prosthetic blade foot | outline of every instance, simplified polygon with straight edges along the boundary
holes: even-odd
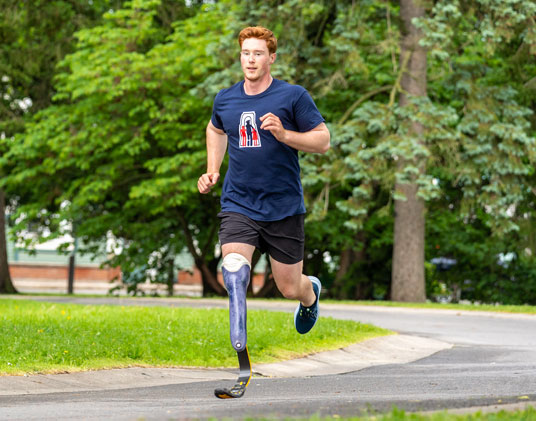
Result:
[[[236,383],[232,388],[228,389],[227,388],[215,389],[215,396],[221,399],[225,399],[238,398],[242,397],[251,379],[252,374],[249,354],[246,346],[243,351],[237,352],[239,363],[240,371],[239,376]]]

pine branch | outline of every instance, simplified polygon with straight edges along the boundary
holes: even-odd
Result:
[[[344,124],[354,111],[357,107],[370,98],[374,96],[379,93],[391,90],[393,87],[390,85],[388,85],[367,93],[362,96],[350,106],[341,118],[338,123],[340,125]]]

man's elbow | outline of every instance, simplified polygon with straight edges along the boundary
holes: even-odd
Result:
[[[320,146],[319,154],[325,154],[330,148],[330,134],[328,130],[326,129],[325,133],[325,137],[322,139],[323,141]]]

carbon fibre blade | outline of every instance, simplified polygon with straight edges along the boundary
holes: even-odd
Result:
[[[243,351],[237,352],[239,363],[239,370],[240,368],[239,376],[234,386],[230,389],[226,388],[216,389],[214,390],[215,396],[221,399],[239,398],[242,397],[251,379],[252,375],[251,365],[247,346]]]

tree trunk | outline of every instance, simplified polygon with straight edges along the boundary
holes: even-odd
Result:
[[[255,296],[253,288],[253,280],[255,273],[255,269],[262,256],[258,249],[255,249],[254,254],[253,252],[252,258],[250,274],[250,281],[248,285],[247,292],[247,296],[249,297],[253,297]]]
[[[169,259],[166,266],[167,266],[167,295],[170,297],[174,295],[174,285],[176,281],[175,271],[174,270],[175,266],[174,259],[174,255],[173,257]]]
[[[356,258],[356,252],[351,248],[346,248],[341,251],[339,267],[336,274],[331,293],[331,296],[338,299],[346,299],[350,298],[350,292],[353,286],[355,286],[354,280],[352,279],[352,285],[348,285],[348,281],[347,277],[348,273]]]
[[[217,281],[217,267],[220,258],[215,258],[208,262],[206,258],[208,249],[212,244],[211,239],[215,231],[214,225],[211,230],[211,234],[204,248],[199,254],[194,244],[192,233],[191,233],[183,213],[178,213],[177,216],[182,226],[186,241],[187,247],[194,260],[195,265],[201,273],[203,289],[203,296],[215,294],[222,296],[226,296],[226,289]]]
[[[393,259],[391,291],[391,297],[392,301],[420,302],[425,301],[424,248],[425,222],[425,209],[423,200],[417,197],[418,187],[416,183],[396,183],[395,190],[405,196],[406,200],[395,200],[395,211]],[[423,34],[412,23],[413,18],[425,16],[425,10],[417,0],[400,0],[400,13],[402,24],[402,33],[400,62],[402,71],[401,85],[400,106],[407,106],[409,102],[409,97],[426,96],[427,82],[427,68],[426,49],[418,45]],[[418,138],[422,135],[423,129],[419,123],[413,122],[409,132]],[[415,165],[423,172],[425,166],[417,161]],[[399,165],[403,166],[407,163],[399,160]]]
[[[0,293],[17,293],[17,291],[13,285],[10,275],[7,256],[7,244],[5,226],[6,228],[5,213],[5,193],[0,189]]]
[[[331,296],[338,299],[362,299],[366,298],[363,296],[370,287],[369,282],[358,272],[360,267],[366,260],[366,238],[364,230],[357,232],[354,240],[354,247],[352,246],[345,248],[341,251],[339,265],[331,291]],[[357,246],[357,250],[353,248]]]
[[[227,294],[225,288],[218,282],[217,277],[217,268],[220,258],[215,258],[207,263],[204,259],[197,260],[196,258],[195,263],[197,267],[201,272],[203,288],[203,296],[217,295],[222,296],[226,296]]]
[[[359,250],[354,252],[354,264],[360,264],[357,268],[360,273],[356,277],[356,282],[353,293],[353,299],[358,300],[362,300],[369,299],[369,295],[371,295],[372,287],[372,280],[367,278],[363,276],[363,270],[358,269],[362,269],[366,261],[367,257],[365,241],[365,235],[362,230],[357,237],[361,241],[362,246]]]
[[[255,297],[260,298],[265,298],[269,297],[274,298],[282,298],[282,295],[278,289],[273,276],[271,272],[271,268],[269,264],[267,264],[265,269],[263,286],[261,288],[255,295]]]

